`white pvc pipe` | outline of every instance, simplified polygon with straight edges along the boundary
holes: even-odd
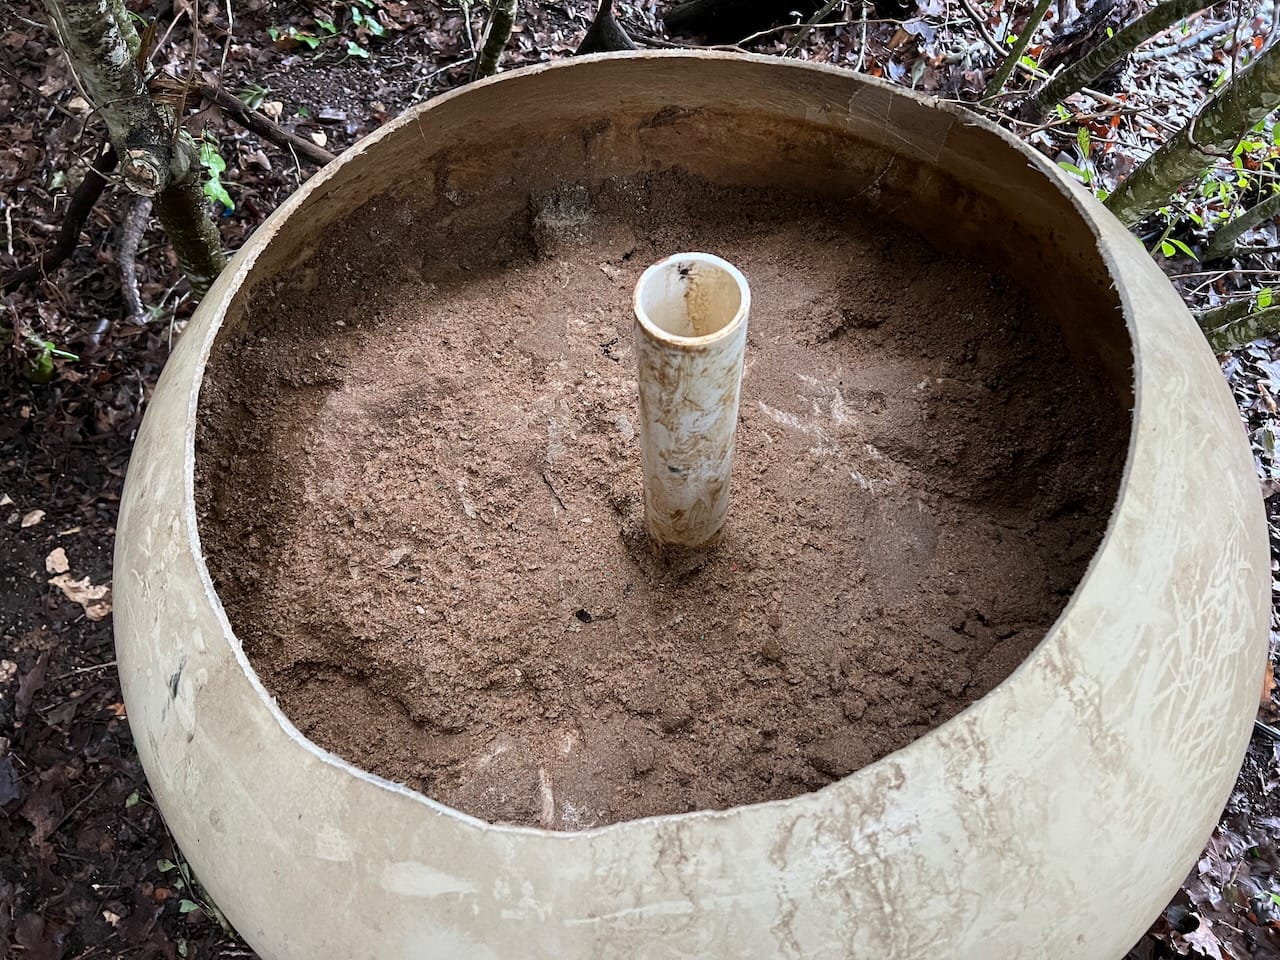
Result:
[[[726,260],[704,253],[680,253],[648,267],[636,285],[634,300],[645,512],[648,533],[659,545],[708,546],[718,538],[728,511],[732,461],[751,294],[745,276]]]

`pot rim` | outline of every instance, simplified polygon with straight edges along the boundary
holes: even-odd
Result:
[[[676,821],[712,821],[732,818],[763,808],[781,810],[809,802],[852,781],[870,780],[882,774],[895,760],[922,750],[956,724],[963,723],[1052,652],[1064,623],[1073,612],[1109,546],[1128,498],[1143,397],[1136,387],[1142,376],[1142,349],[1135,330],[1130,292],[1121,284],[1117,290],[1133,372],[1133,394],[1125,462],[1103,536],[1066,604],[1040,641],[1008,676],[952,717],[902,747],[825,786],[788,798],[637,818],[584,829],[564,830],[491,822],[451,807],[408,787],[361,768],[307,738],[283,712],[250,663],[215,588],[205,560],[195,505],[195,437],[201,391],[210,355],[225,320],[227,306],[249,281],[259,256],[302,205],[349,162],[431,110],[478,89],[515,81],[534,75],[616,60],[749,62],[780,71],[850,77],[994,135],[1031,164],[1069,202],[1095,240],[1101,261],[1113,283],[1120,272],[1110,245],[1102,235],[1098,216],[1111,214],[1062,170],[999,126],[956,103],[923,95],[879,79],[826,64],[788,60],[768,55],[705,50],[646,50],[578,56],[517,69],[463,85],[415,106],[357,142],[306,181],[273,212],[236,253],[224,271],[227,281],[218,294],[221,302],[201,344],[188,399],[183,455],[182,517],[204,594],[229,641],[228,645],[258,698],[256,706],[265,709],[290,740],[316,759],[378,789],[397,794],[468,827],[517,835],[557,838],[556,842],[570,843],[610,832],[666,825]]]

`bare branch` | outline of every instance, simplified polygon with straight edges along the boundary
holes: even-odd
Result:
[[[512,32],[518,5],[517,0],[497,0],[493,6],[485,39],[474,72],[474,78],[478,79],[490,76],[497,72],[501,55]]]
[[[43,251],[36,262],[17,271],[4,279],[2,287],[4,293],[8,293],[30,281],[49,276],[67,259],[74,250],[90,213],[107,184],[107,175],[116,167],[118,159],[114,148],[108,147],[95,160],[73,195],[64,218],[56,241],[51,247]]]
[[[1000,94],[1012,73],[1022,58],[1034,34],[1054,0],[1039,0],[1029,17],[1012,48],[985,90],[983,100],[990,100]]]
[[[134,196],[125,217],[117,257],[121,283],[121,291],[126,305],[128,318],[139,325],[145,322],[146,311],[141,299],[137,273],[137,262],[139,247],[149,221],[153,205],[150,198]]]
[[[1276,192],[1218,229],[1211,237],[1205,253],[1205,261],[1211,261],[1232,255],[1237,241],[1242,234],[1268,220],[1280,215],[1280,192]]]
[[[258,136],[280,147],[293,150],[301,157],[321,167],[336,159],[335,155],[307,139],[287,131],[222,88],[206,84],[198,88],[200,95],[218,105],[228,117]]]
[[[1204,0],[1166,0],[1120,30],[1049,81],[1028,101],[1021,112],[1025,119],[1040,119],[1058,104],[1096,79],[1115,63],[1127,56],[1142,43],[1198,10],[1206,6]]]
[[[1280,102],[1280,43],[1267,49],[1229,83],[1185,125],[1132,173],[1106,200],[1107,207],[1126,225],[1132,226],[1164,205],[1181,185],[1204,170],[1215,156],[1229,155],[1241,136],[1268,116]]]
[[[1270,307],[1232,321],[1223,326],[1205,330],[1205,335],[1215,352],[1222,353],[1262,338],[1280,333],[1280,307]]]

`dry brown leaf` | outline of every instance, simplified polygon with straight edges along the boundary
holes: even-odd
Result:
[[[64,548],[59,547],[51,551],[46,558],[45,563],[46,571],[51,574],[63,574],[68,572],[70,568],[68,559],[65,552]]]
[[[78,580],[73,579],[66,573],[50,578],[49,583],[59,588],[67,598],[83,606],[86,618],[97,622],[111,613],[111,589],[109,584],[92,585],[88,577]]]
[[[22,517],[21,522],[21,527],[26,528],[34,526],[42,522],[45,516],[45,511],[37,509],[29,512]]]

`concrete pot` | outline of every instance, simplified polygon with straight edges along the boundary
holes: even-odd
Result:
[[[356,146],[292,196],[244,246],[201,305],[165,369],[138,438],[122,505],[115,562],[117,645],[128,714],[148,778],[170,828],[203,883],[247,941],[266,958],[614,957],[1119,958],[1168,901],[1214,826],[1246,745],[1264,668],[1269,592],[1267,536],[1251,459],[1216,362],[1176,294],[1135,239],[1051,163],[970,114],[843,71],[774,59],[707,53],[643,54],[586,58],[504,76],[432,100]],[[942,242],[998,257],[1037,286],[1075,353],[1100,359],[1134,418],[1122,486],[1105,540],[1058,622],[1010,678],[950,722],[843,781],[787,801],[639,820],[574,834],[487,825],[353,767],[302,738],[259,683],[229,625],[202,558],[193,497],[195,418],[206,358],[221,328],[252,322],[250,288],[304,261],[324,227],[385,190],[509,194],[513,203],[562,179],[598,177],[677,164],[724,184],[774,184],[834,196],[861,195]]]

